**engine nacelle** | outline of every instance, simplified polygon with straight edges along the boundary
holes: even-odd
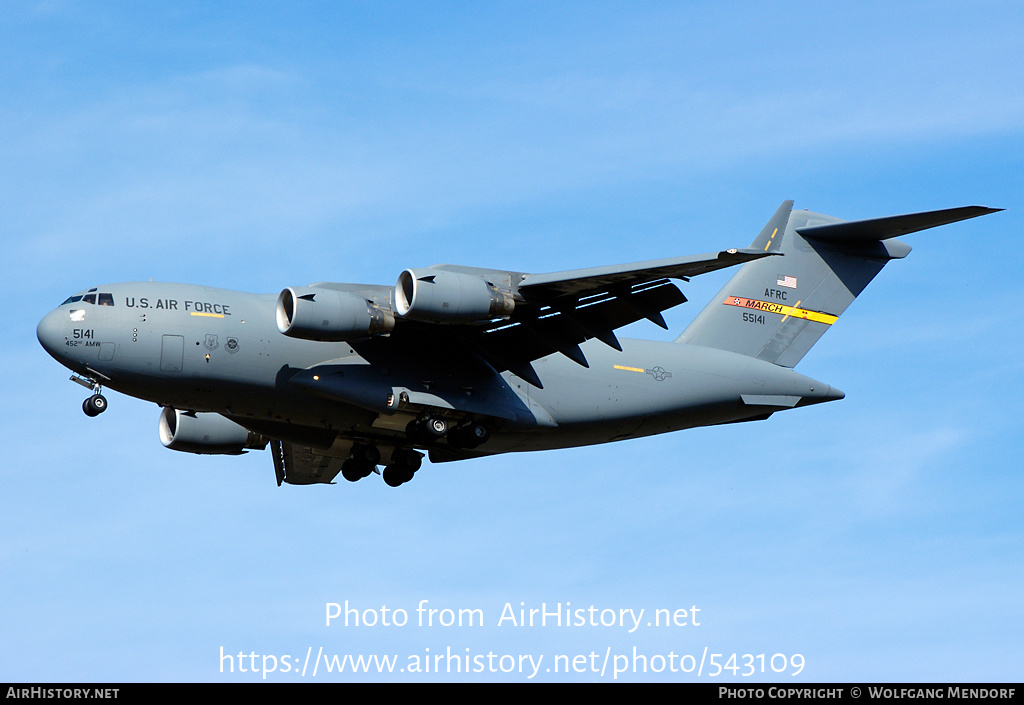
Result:
[[[362,298],[352,294],[333,290],[304,287],[289,287],[282,291],[278,299],[276,310],[277,325],[280,332],[291,337],[321,341],[340,341],[393,330],[394,316]]]
[[[407,269],[400,274],[395,289],[395,311],[400,316],[408,319],[445,323],[461,323],[478,322],[511,315],[516,303],[511,296],[476,276],[434,269]]]
[[[169,449],[200,454],[227,454],[236,455],[244,453],[248,449],[264,449],[269,440],[216,413],[200,412],[191,412],[165,407],[161,412],[159,423],[159,434],[162,444]]]

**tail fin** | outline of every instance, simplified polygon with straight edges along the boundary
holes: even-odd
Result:
[[[805,211],[792,211],[793,201],[784,202],[750,247],[783,255],[750,262],[742,266],[719,293],[678,338],[678,342],[732,351],[792,369],[890,260],[904,258],[912,248],[893,237],[1002,210],[975,206],[857,221],[849,221]]]

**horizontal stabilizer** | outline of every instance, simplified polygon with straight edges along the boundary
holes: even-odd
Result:
[[[1000,211],[1000,209],[977,206],[970,206],[864,220],[840,222],[799,228],[795,231],[804,237],[812,237],[817,239],[867,242],[883,240],[984,215]]]

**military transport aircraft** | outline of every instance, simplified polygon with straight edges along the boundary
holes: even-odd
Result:
[[[629,264],[538,274],[444,265],[402,271],[395,286],[323,283],[285,288],[279,295],[257,295],[191,285],[145,282],[98,286],[71,296],[39,323],[36,335],[45,350],[74,373],[71,379],[94,391],[82,407],[92,417],[105,410],[104,386],[160,405],[159,437],[167,448],[201,454],[237,454],[270,446],[278,484],[332,483],[338,473],[354,482],[384,467],[383,480],[394,487],[410,480],[427,452],[434,463],[501,453],[572,447],[646,436],[699,426],[766,419],[775,412],[843,398],[842,392],[792,369],[889,260],[904,258],[912,248],[894,237],[1001,210],[975,206],[856,221],[793,210],[786,200],[748,248]],[[687,301],[672,279],[680,280],[738,264],[738,271],[674,342],[619,339],[614,330],[644,318],[666,328],[661,312]]]

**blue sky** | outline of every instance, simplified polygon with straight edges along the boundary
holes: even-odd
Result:
[[[1024,10],[1016,2],[799,3],[176,3],[160,8],[136,2],[5,2],[0,13],[0,237],[9,304],[0,357],[9,377],[0,433],[4,454],[0,509],[0,681],[250,681],[263,674],[222,672],[221,652],[300,657],[311,653],[416,656],[441,653],[545,656],[535,681],[611,680],[612,674],[547,672],[557,654],[577,655],[802,654],[802,673],[700,676],[715,682],[1020,680],[1024,569],[1021,272],[1024,154]],[[82,389],[36,344],[35,323],[69,294],[100,283],[154,278],[266,293],[319,280],[391,284],[403,268],[446,262],[529,271],[552,271],[745,246],[785,198],[807,209],[851,219],[974,204],[1007,208],[1005,212],[907,237],[915,252],[888,267],[797,368],[846,392],[845,401],[779,414],[766,422],[690,431],[618,444],[429,467],[397,491],[380,482],[277,488],[267,453],[211,459],[167,451],[157,442],[157,406],[112,393],[109,412],[92,420],[81,414]],[[700,627],[514,627],[496,623],[506,603],[620,610],[700,608]],[[726,280],[719,272],[682,286],[691,302],[668,313],[670,333],[646,324],[629,329],[637,337],[672,339]],[[282,667],[265,680],[527,680],[528,673],[299,675]],[[325,627],[325,605],[347,601],[360,609],[408,611],[405,627]],[[416,627],[419,601],[438,609],[479,609],[483,627]],[[696,680],[649,663],[648,673],[622,673],[620,680]]]

